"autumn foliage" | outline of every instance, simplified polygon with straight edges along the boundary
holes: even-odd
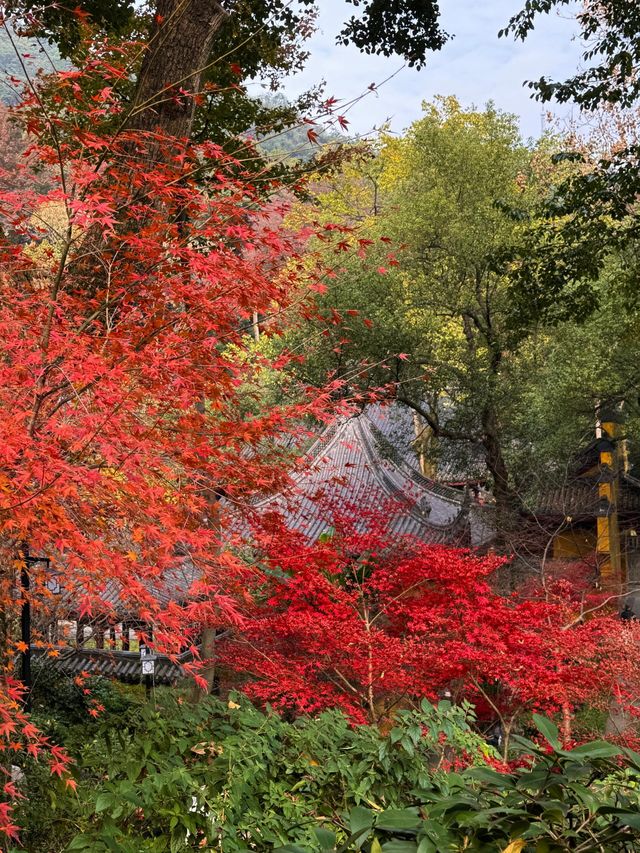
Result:
[[[480,556],[464,549],[430,545],[393,535],[393,508],[333,516],[334,532],[314,544],[281,529],[274,518],[271,534],[262,538],[265,572],[255,590],[255,609],[226,651],[227,664],[240,673],[251,673],[245,688],[252,697],[300,714],[339,706],[356,722],[383,722],[399,708],[449,693],[456,699],[472,700],[485,720],[500,720],[507,732],[526,711],[568,715],[564,736],[571,736],[571,717],[585,703],[606,708],[614,692],[631,694],[637,679],[633,663],[640,638],[637,628],[625,626],[587,588],[555,580],[544,589],[535,585],[523,594],[503,590],[496,570],[507,568],[504,557]],[[580,611],[593,606],[596,610],[581,619]]]
[[[238,162],[212,143],[196,146],[156,133],[127,132],[118,87],[127,73],[128,52],[93,43],[83,67],[48,78],[29,91],[14,115],[27,135],[28,152],[19,165],[0,174],[0,448],[1,654],[6,678],[0,698],[0,750],[44,748],[21,713],[19,692],[10,678],[17,650],[16,617],[26,593],[17,594],[25,553],[47,556],[52,563],[30,566],[30,600],[40,625],[56,603],[48,587],[52,572],[62,583],[65,603],[83,616],[109,615],[117,605],[153,627],[156,646],[170,654],[190,646],[201,627],[237,618],[232,593],[235,558],[220,550],[219,495],[238,508],[255,493],[279,488],[287,475],[281,452],[264,452],[310,413],[324,418],[330,393],[306,396],[302,387],[294,401],[250,417],[240,403],[240,391],[261,367],[259,360],[237,357],[254,311],[271,320],[265,333],[278,334],[286,320],[286,307],[316,285],[313,264],[299,262],[297,239],[264,223],[263,200],[278,190],[265,175],[259,187]],[[0,814],[0,831],[11,832],[9,806]],[[61,772],[62,753],[52,751],[54,772]]]
[[[249,408],[243,396],[263,367],[283,368],[287,351],[274,363],[246,350],[252,319],[260,315],[267,336],[285,331],[292,306],[296,317],[310,309],[309,293],[324,290],[322,266],[308,252],[302,259],[303,238],[280,227],[287,203],[269,174],[257,175],[213,143],[194,144],[155,132],[129,131],[119,87],[128,74],[131,48],[92,44],[83,67],[57,74],[29,89],[14,116],[25,135],[25,156],[5,161],[0,176],[0,721],[1,772],[0,833],[16,835],[10,804],[19,794],[10,777],[11,755],[23,751],[48,761],[54,775],[65,775],[69,758],[35,728],[22,707],[23,690],[16,678],[18,612],[27,598],[42,627],[61,605],[81,617],[115,619],[117,610],[153,626],[153,643],[169,656],[194,647],[203,626],[233,628],[219,655],[252,697],[295,714],[340,707],[356,722],[388,722],[399,708],[447,693],[470,700],[509,730],[526,711],[562,712],[568,721],[584,702],[605,705],[614,691],[623,699],[634,690],[638,629],[622,625],[596,602],[587,619],[579,614],[591,600],[558,583],[521,595],[500,588],[495,575],[505,560],[394,536],[390,507],[333,511],[331,533],[313,544],[274,515],[260,518],[251,501],[256,495],[277,492],[287,481],[286,437],[310,417],[325,421],[335,407],[336,380],[319,391],[297,387],[289,402]],[[50,591],[52,573],[63,587],[61,601]],[[49,563],[27,564],[27,553],[47,556]],[[37,641],[53,655],[57,653],[43,632]],[[19,586],[23,570],[29,569],[29,592]],[[187,94],[171,90],[178,109]],[[361,255],[369,241],[355,239]],[[231,512],[222,518],[220,498]]]

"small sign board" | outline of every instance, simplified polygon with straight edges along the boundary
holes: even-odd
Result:
[[[143,658],[141,662],[143,675],[153,675],[155,671],[155,658]]]
[[[62,591],[58,573],[55,573],[48,576],[45,582],[46,587],[52,594],[57,595]]]
[[[143,675],[153,675],[155,671],[155,665],[156,655],[146,645],[141,645],[140,649],[141,667]]]

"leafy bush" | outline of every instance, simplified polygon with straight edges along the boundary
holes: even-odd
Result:
[[[51,719],[52,724],[55,720],[61,728],[77,725],[86,726],[90,718],[87,711],[97,702],[104,708],[104,716],[129,714],[132,708],[144,701],[144,691],[136,686],[124,685],[116,681],[100,676],[94,676],[78,681],[62,671],[51,666],[50,660],[36,659],[32,664],[33,686],[31,698],[33,711],[38,717]]]
[[[601,851],[605,853],[625,853],[640,849],[640,755],[602,741],[585,744],[568,751],[561,748],[557,729],[549,720],[536,716],[535,721],[550,745],[543,748],[528,740],[518,739],[520,749],[530,758],[525,765],[511,773],[502,773],[487,767],[473,767],[461,774],[451,773],[417,795],[410,808],[377,810],[358,807],[352,810],[349,820],[352,837],[342,849],[362,849],[371,853],[441,853],[447,851],[508,851],[512,853],[560,853],[564,851]]]
[[[556,727],[545,718],[533,717],[547,743],[543,745],[517,738],[522,767],[506,772],[494,771],[492,752],[471,729],[471,708],[423,702],[420,711],[401,711],[388,735],[371,726],[353,726],[339,710],[289,723],[272,711],[260,712],[243,698],[234,697],[227,704],[211,697],[195,706],[168,692],[155,704],[129,706],[127,714],[113,714],[86,728],[86,740],[76,752],[77,796],[52,782],[39,765],[27,768],[27,799],[20,816],[27,829],[22,841],[29,853],[158,853],[188,851],[311,853],[446,853],[456,851],[508,851],[512,853],[558,853],[571,850],[616,853],[640,849],[640,755],[602,741],[562,750]]]
[[[400,711],[396,726],[385,736],[374,726],[353,727],[341,712],[335,711],[289,723],[273,712],[261,713],[244,699],[227,703],[211,698],[194,706],[168,694],[158,706],[146,705],[126,717],[108,719],[77,757],[78,795],[38,804],[37,834],[24,839],[32,853],[58,850],[129,853],[198,850],[206,837],[206,849],[233,851],[268,851],[289,844],[317,847],[317,830],[326,827],[343,840],[350,834],[343,816],[361,804],[393,809],[405,804],[414,789],[426,789],[452,760],[480,760],[489,749],[470,727],[471,709],[424,703],[419,712]],[[62,845],[51,847],[51,838],[59,838],[61,820],[71,829]],[[48,809],[49,831],[42,815],[43,808]],[[28,830],[34,825],[27,812],[24,816]],[[73,836],[73,826],[82,829]]]
[[[80,763],[75,775],[91,784],[100,784],[102,777],[100,773],[87,775],[82,766],[82,756],[90,751],[95,757],[95,764],[108,767],[108,756],[104,750],[103,730],[122,725],[142,703],[145,693],[136,687],[127,686],[103,677],[91,677],[80,682],[52,667],[49,661],[37,660],[32,663],[33,681],[31,718],[53,742],[63,744],[74,759]],[[21,827],[20,836],[23,847],[33,853],[48,853],[64,849],[74,828],[72,818],[78,810],[78,801],[62,781],[51,776],[50,770],[29,754],[16,754],[12,760],[24,776],[24,781],[20,787],[27,796],[16,805],[16,814]],[[89,711],[97,705],[104,709],[97,720],[93,718]],[[102,749],[102,759],[96,758]]]

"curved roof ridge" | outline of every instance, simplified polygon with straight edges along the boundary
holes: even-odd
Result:
[[[454,488],[427,477],[413,467],[403,458],[395,452],[389,461],[408,478],[425,491],[437,495],[442,499],[457,505],[461,505],[465,502],[463,495]],[[383,443],[390,446],[393,450],[393,446],[376,425],[365,415],[366,423],[366,428],[372,435],[373,441],[379,445]]]
[[[318,463],[330,450],[340,437],[339,430],[349,422],[352,418],[341,416],[335,419],[328,427],[322,431],[311,445],[298,459],[307,460],[308,465],[303,468],[293,469],[290,473],[290,483],[280,492],[263,494],[255,497],[251,502],[252,507],[259,508],[279,498],[285,498],[295,496],[298,479],[308,474],[312,468],[313,463]]]
[[[316,458],[326,451],[333,442],[340,428],[350,421],[353,416],[338,416],[322,431],[303,455],[303,458],[307,457],[310,459]]]
[[[355,420],[355,428],[360,434],[364,451],[373,474],[382,489],[391,497],[403,496],[406,500],[408,497],[403,490],[394,484],[391,478],[384,473],[383,468],[384,464],[390,465],[398,471],[403,479],[415,482],[410,475],[410,465],[407,472],[393,460],[382,459],[376,454],[372,444],[376,442],[371,423]],[[408,514],[425,526],[438,531],[449,531],[461,526],[461,521],[465,522],[468,514],[464,511],[463,502],[460,496],[455,492],[457,500],[453,500],[441,494],[439,490],[426,488],[421,483],[417,483],[427,495],[435,496],[459,507],[460,511],[452,520],[442,524],[438,524],[425,517],[423,513],[416,509],[416,503],[410,504],[408,508]],[[431,483],[435,486],[439,485],[434,481],[430,481],[426,478],[421,478],[426,484]]]
[[[427,477],[415,469],[399,454],[395,453],[388,461],[404,474],[404,476],[411,480],[425,491],[437,495],[442,499],[457,505],[464,504],[464,497],[458,490]],[[389,445],[393,451],[393,446],[374,423],[366,417],[366,427],[376,445]]]
[[[421,477],[416,478],[410,465],[401,466],[381,452],[381,446],[370,428],[369,420],[361,415],[337,418],[318,438],[300,459],[301,464],[292,474],[289,487],[276,494],[267,495],[254,503],[254,508],[260,512],[271,505],[283,512],[287,525],[302,532],[313,542],[330,525],[333,511],[349,505],[354,509],[361,505],[382,506],[389,497],[399,503],[397,517],[389,522],[397,535],[409,535],[433,544],[460,544],[469,540],[471,517],[460,495]]]

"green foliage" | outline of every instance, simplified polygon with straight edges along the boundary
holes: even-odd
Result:
[[[626,424],[625,435],[631,438],[630,450],[632,463],[636,463],[637,439],[639,435],[637,353],[640,316],[636,300],[627,282],[635,273],[637,262],[630,247],[625,253],[610,257],[595,288],[599,307],[586,319],[579,323],[568,319],[553,328],[541,328],[521,355],[518,376],[523,392],[523,403],[514,426],[520,438],[519,467],[524,471],[535,469],[539,478],[563,482],[571,468],[575,452],[593,439],[595,408],[597,401],[625,401]]]
[[[493,268],[492,258],[512,241],[516,224],[496,202],[522,204],[522,191],[516,180],[526,171],[530,155],[519,138],[513,117],[488,106],[485,111],[467,111],[453,98],[443,98],[425,106],[425,116],[413,124],[404,139],[383,138],[380,151],[369,157],[353,158],[342,174],[321,183],[317,200],[324,221],[344,220],[360,229],[357,236],[376,242],[367,251],[364,263],[346,254],[341,257],[340,276],[331,286],[325,301],[329,318],[331,308],[360,311],[359,319],[350,320],[327,339],[328,355],[338,370],[347,375],[363,356],[374,364],[402,352],[412,357],[396,365],[404,394],[417,401],[424,399],[425,383],[433,394],[464,381],[465,396],[472,381],[479,397],[484,393],[493,338],[504,334],[506,284]],[[464,331],[470,326],[474,344],[468,344]],[[336,342],[342,337],[350,340],[336,351]],[[474,421],[479,407],[469,400]],[[393,239],[391,244],[378,242],[380,237]],[[362,316],[374,322],[371,326],[362,323]],[[465,431],[474,432],[473,425],[465,424]],[[388,257],[392,249],[398,266]]]
[[[351,386],[393,383],[398,398],[421,412],[427,457],[436,466],[443,457],[470,475],[485,476],[477,467],[481,453],[500,476],[500,466],[511,492],[509,503],[530,505],[546,485],[566,482],[578,451],[593,438],[595,402],[625,400],[630,438],[637,434],[638,246],[629,236],[639,219],[629,216],[624,229],[585,208],[579,216],[564,208],[563,187],[582,178],[586,165],[552,156],[563,141],[549,136],[530,149],[521,142],[510,118],[490,106],[484,111],[466,111],[453,99],[439,99],[402,139],[385,140],[371,158],[353,158],[341,171],[319,182],[316,211],[322,221],[344,221],[358,228],[357,236],[371,240],[364,259],[343,251],[334,262],[338,274],[324,298],[324,329],[300,328],[298,345],[315,352],[303,368],[310,382],[332,369]],[[338,310],[343,322],[335,323],[333,309]],[[397,266],[388,257],[392,248]],[[388,235],[391,245],[379,242]]]
[[[370,853],[444,853],[448,851],[508,851],[512,853],[559,853],[570,850],[619,852],[636,850],[640,839],[640,820],[639,809],[640,756],[628,751],[623,753],[610,743],[596,741],[568,750],[560,749],[557,728],[546,718],[533,717],[548,745],[542,747],[520,738],[519,747],[528,757],[525,765],[512,772],[499,772],[486,767],[471,768],[461,774],[449,773],[443,783],[419,794],[417,805],[399,810],[374,811],[360,808],[351,812],[351,826],[355,837],[352,849],[362,849]]]
[[[32,853],[59,853],[65,849],[77,825],[72,822],[76,806],[74,797],[59,779],[52,777],[50,770],[40,762],[27,758],[22,762],[21,770],[24,774],[24,783],[18,786],[29,799],[18,800],[15,812],[21,822],[19,841],[15,848],[10,848],[9,853],[23,853],[24,849]]]
[[[268,851],[290,843],[314,846],[320,837],[327,841],[331,831],[342,843],[350,832],[343,816],[356,807],[401,808],[414,789],[429,789],[444,762],[467,753],[481,761],[488,748],[469,727],[472,716],[469,708],[453,708],[446,702],[435,708],[425,701],[420,712],[400,712],[395,726],[386,737],[373,726],[352,727],[339,711],[289,723],[272,712],[262,713],[241,699],[225,704],[212,698],[194,706],[168,696],[157,707],[148,705],[134,712],[105,719],[101,727],[77,753],[78,798],[69,795],[54,802],[27,803],[28,848],[34,853],[66,849],[89,853],[196,850],[205,836],[212,849]],[[80,830],[66,835],[67,846],[48,847],[64,821]]]
[[[154,853],[206,850],[306,853],[444,853],[457,850],[532,853],[581,850],[631,851],[640,843],[640,755],[605,742],[588,743],[568,751],[561,748],[557,727],[549,720],[533,715],[543,745],[517,737],[522,763],[516,769],[498,773],[484,762],[493,753],[471,730],[471,708],[423,702],[420,711],[400,711],[388,735],[371,726],[352,727],[338,711],[288,722],[272,712],[262,713],[238,696],[225,703],[210,697],[194,707],[168,691],[157,704],[131,705],[123,711],[115,703],[99,724],[86,726],[84,739],[75,739],[77,796],[52,781],[34,761],[25,767],[28,798],[21,807],[26,826],[21,843],[32,853],[61,853],[66,850],[88,853]],[[458,758],[476,763],[465,770],[451,770]]]
[[[402,139],[384,138],[379,152],[373,160],[354,161],[317,200],[324,216],[341,212],[343,221],[360,226],[357,236],[370,241],[363,263],[354,255],[339,260],[339,274],[326,297],[326,329],[318,337],[318,362],[352,383],[351,377],[374,385],[393,382],[398,399],[418,411],[436,437],[462,445],[464,456],[471,446],[482,449],[497,490],[504,496],[508,488],[503,449],[510,443],[509,424],[521,390],[513,380],[514,361],[526,332],[515,333],[510,311],[508,275],[498,259],[518,238],[523,226],[507,210],[529,207],[537,191],[531,151],[521,141],[514,118],[488,105],[483,111],[464,110],[455,98],[441,98],[424,106],[425,114]],[[332,323],[334,308],[345,322]],[[374,367],[368,371],[361,368],[363,361]]]
[[[572,161],[580,166],[562,181],[540,207],[537,226],[528,233],[518,253],[514,278],[515,312],[520,321],[542,317],[546,319],[563,315],[580,320],[591,314],[598,304],[597,280],[614,252],[627,249],[638,241],[637,199],[640,191],[639,147],[634,114],[640,94],[640,82],[637,71],[640,60],[640,5],[622,0],[605,0],[597,3],[585,3],[576,16],[582,44],[582,68],[562,82],[543,77],[528,84],[540,101],[574,102],[585,111],[599,112],[599,122],[613,131],[613,138],[596,154],[574,138],[564,142],[557,157]],[[524,40],[535,28],[538,16],[570,4],[568,0],[527,0],[522,10],[512,18],[501,34]]]
[[[302,125],[301,116],[321,103],[322,85],[312,88],[291,104],[248,94],[242,81],[258,81],[272,94],[281,84],[282,78],[301,70],[307,58],[306,42],[313,32],[318,5],[311,0],[243,0],[236,2],[214,39],[211,57],[203,76],[204,95],[197,107],[192,137],[195,141],[214,140],[234,153],[242,152],[241,138],[251,129],[264,141],[259,153],[249,148],[240,155],[256,171],[262,171],[266,164],[260,153],[275,154],[293,153],[295,158],[306,160],[313,156],[306,135],[309,125]],[[436,0],[349,0],[351,6],[362,7],[338,28],[338,42],[352,44],[368,54],[401,55],[411,66],[422,67],[429,51],[440,49],[448,37],[439,27],[439,8]],[[31,0],[21,0],[9,9],[18,17],[30,15],[30,32],[54,45],[61,56],[73,60],[81,50],[87,24],[113,40],[132,37],[143,40],[150,29],[154,4],[138,7],[129,0],[85,0],[71,6],[52,4],[43,6]],[[135,80],[134,74],[128,84],[118,87],[125,101],[131,97]],[[285,167],[270,163],[270,177],[287,175]],[[331,141],[335,133],[326,130],[319,134],[321,141]],[[12,67],[20,68],[14,57],[10,56]]]
[[[395,54],[404,57],[409,65],[420,67],[425,64],[427,52],[441,49],[448,37],[439,27],[439,6],[437,0],[347,0],[353,7],[362,7],[361,13],[352,15],[342,26],[337,39],[344,44],[353,43],[364,52],[390,56]],[[245,70],[252,73],[261,68],[260,58],[273,61],[274,55],[283,48],[283,37],[302,28],[308,18],[308,12],[318,8],[312,0],[243,0],[233,4],[228,21],[222,33],[225,50],[236,45],[245,47]],[[10,5],[10,10],[40,14],[45,34],[67,54],[73,51],[81,34],[76,9],[52,4],[44,7],[33,0],[22,0]],[[135,13],[134,4],[126,0],[82,0],[77,9],[110,35],[119,35],[131,28]],[[286,58],[278,57],[278,62],[284,63]]]
[[[78,725],[84,727],[91,721],[87,711],[97,702],[105,708],[104,712],[107,717],[127,716],[141,702],[142,694],[136,695],[136,688],[127,687],[103,677],[93,677],[88,679],[80,686],[67,674],[51,666],[51,663],[41,659],[32,662],[33,688],[31,697],[33,713],[40,718],[49,719],[63,732],[70,727]]]
[[[20,0],[8,4],[7,12],[26,22],[25,30],[30,35],[47,40],[50,44],[55,46],[60,55],[67,59],[71,59],[79,43],[86,35],[85,26],[88,20],[102,33],[107,34],[113,39],[135,33],[137,29],[136,24],[138,20],[135,5],[131,0],[84,0],[79,4],[44,4],[31,0]]]
[[[85,750],[99,753],[101,740],[98,734],[105,725],[116,726],[136,712],[144,698],[144,693],[136,687],[128,687],[102,677],[88,678],[81,687],[74,679],[54,668],[50,662],[41,659],[32,662],[33,687],[32,694],[32,720],[57,744],[63,743],[72,755],[79,757]],[[49,768],[28,756],[20,761],[26,780],[22,789],[27,795],[26,799],[19,801],[17,810],[23,827],[20,838],[24,848],[35,853],[50,853],[65,849],[75,826],[72,822],[78,804],[75,796],[60,779],[52,778]],[[97,703],[105,709],[99,719],[94,719],[88,712]],[[101,778],[90,774],[86,778],[90,785]],[[108,764],[103,752],[103,773]]]
[[[352,43],[367,53],[374,53],[389,56],[396,54],[404,57],[410,67],[415,66],[419,68],[425,64],[427,52],[440,49],[449,37],[439,27],[439,3],[435,0],[349,0],[353,6],[364,6],[362,16],[351,16],[337,39],[344,44]]]

